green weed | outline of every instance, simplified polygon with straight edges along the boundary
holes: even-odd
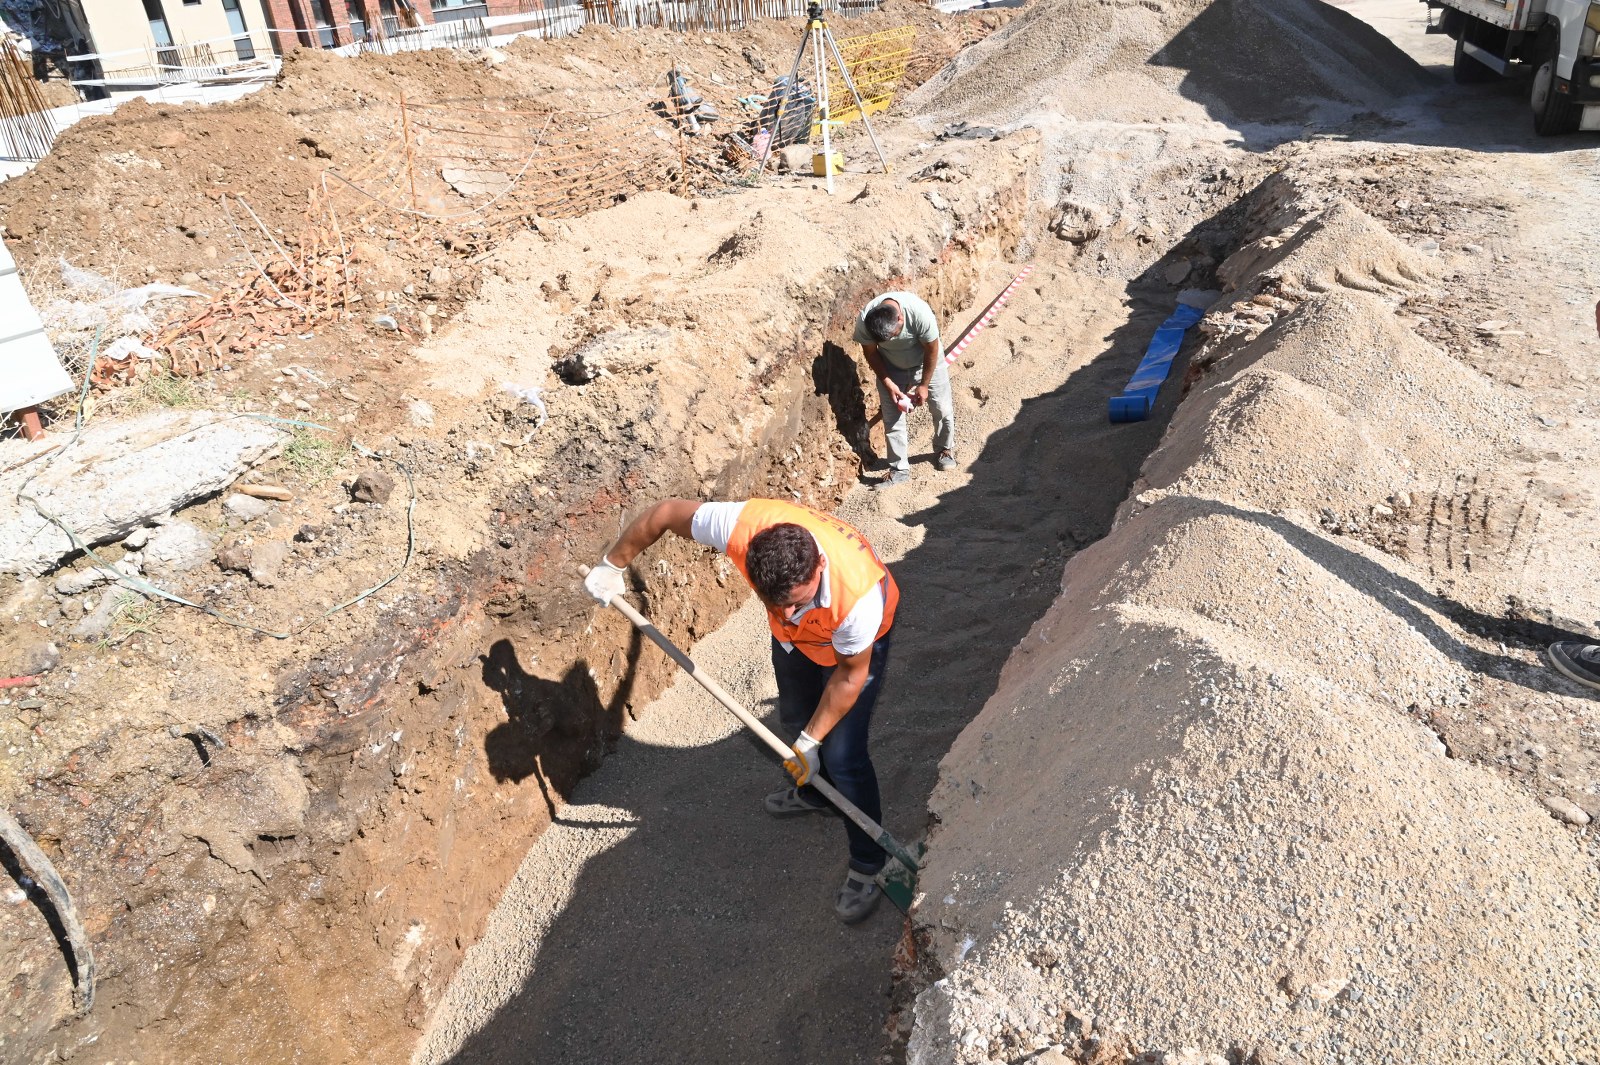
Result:
[[[133,592],[121,591],[112,612],[110,631],[98,643],[102,649],[118,645],[135,634],[152,632],[155,621],[160,612],[160,603]]]
[[[142,379],[139,385],[142,399],[151,404],[172,408],[187,408],[199,405],[199,397],[191,380],[163,372],[158,372]]]
[[[336,474],[349,455],[349,448],[322,431],[296,426],[291,432],[291,439],[285,446],[280,457],[284,466],[293,470],[309,483],[315,484],[326,480]]]

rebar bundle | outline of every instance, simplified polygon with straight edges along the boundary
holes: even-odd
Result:
[[[37,83],[32,75],[32,68],[11,41],[0,41],[0,147],[8,158],[36,161],[42,159],[52,146],[56,132],[54,121]]]

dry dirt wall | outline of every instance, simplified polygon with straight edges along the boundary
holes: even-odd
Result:
[[[1518,399],[1491,395],[1491,383],[1397,324],[1394,307],[1425,292],[1429,268],[1356,206],[1279,177],[1256,193],[1246,245],[1218,269],[1233,290],[1208,314],[1191,390],[1111,533],[1068,563],[1060,599],[1014,651],[993,697],[942,762],[918,923],[928,967],[907,1058],[916,1065],[1000,1061],[1187,1062],[1581,1060],[1596,1046],[1593,921],[1600,910],[1591,854],[1531,796],[1485,767],[1452,757],[1427,722],[1465,701],[1479,645],[1451,622],[1451,607],[1406,562],[1328,528],[1353,511],[1369,513],[1517,449]]]
[[[526,849],[636,711],[667,684],[672,667],[611,614],[597,614],[579,591],[575,563],[591,561],[632,511],[661,496],[789,495],[829,507],[855,482],[871,404],[856,360],[839,347],[867,295],[894,284],[915,284],[941,312],[972,303],[982,263],[1010,257],[1027,222],[1035,142],[1019,134],[1004,154],[961,142],[923,151],[971,175],[925,196],[926,182],[880,177],[819,213],[796,211],[791,198],[818,193],[781,187],[694,203],[659,194],[512,241],[488,260],[480,297],[418,353],[420,371],[400,401],[429,400],[429,418],[369,440],[388,468],[402,462],[416,480],[416,561],[392,599],[338,617],[318,647],[250,638],[193,613],[164,616],[161,639],[192,650],[184,671],[128,653],[121,666],[130,706],[93,670],[108,705],[83,708],[72,756],[35,774],[19,772],[10,800],[36,838],[67,866],[101,961],[101,1007],[87,1020],[46,1030],[70,997],[54,945],[23,922],[4,927],[22,962],[7,1043],[23,1061],[95,1048],[145,1060],[216,1060],[247,1044],[267,1060],[399,1060]],[[688,545],[663,545],[636,576],[642,605],[673,604],[653,619],[685,646],[721,623],[744,589]],[[528,406],[499,385],[542,381],[549,420],[536,427]],[[316,578],[286,571],[275,599],[313,594]],[[599,375],[571,384],[549,371],[578,357]],[[397,528],[409,487],[398,477],[385,536]]]

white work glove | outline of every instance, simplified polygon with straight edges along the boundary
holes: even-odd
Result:
[[[819,741],[803,731],[792,747],[794,757],[783,761],[783,766],[793,777],[797,786],[805,786],[820,768]]]
[[[603,555],[601,559],[590,571],[584,581],[585,589],[601,605],[609,605],[612,597],[626,593],[625,578],[625,570],[615,566]]]

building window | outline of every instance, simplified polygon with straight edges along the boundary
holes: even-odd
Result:
[[[360,0],[346,0],[346,8],[352,41],[365,41],[368,35],[367,26],[367,20],[364,7]]]
[[[143,5],[152,35],[157,46],[170,48],[173,43],[161,5],[160,0],[143,0]]]
[[[163,81],[176,76],[183,64],[182,58],[179,52],[173,45],[173,41],[160,0],[142,0],[152,37],[156,46],[156,60],[157,68],[155,72],[158,81]]]
[[[483,17],[487,15],[487,3],[483,0],[430,0],[435,22],[442,22]]]
[[[233,39],[236,57],[240,61],[255,59],[255,53],[239,0],[221,0]]]
[[[308,0],[321,48],[334,48],[337,44],[336,34],[327,0]]]

